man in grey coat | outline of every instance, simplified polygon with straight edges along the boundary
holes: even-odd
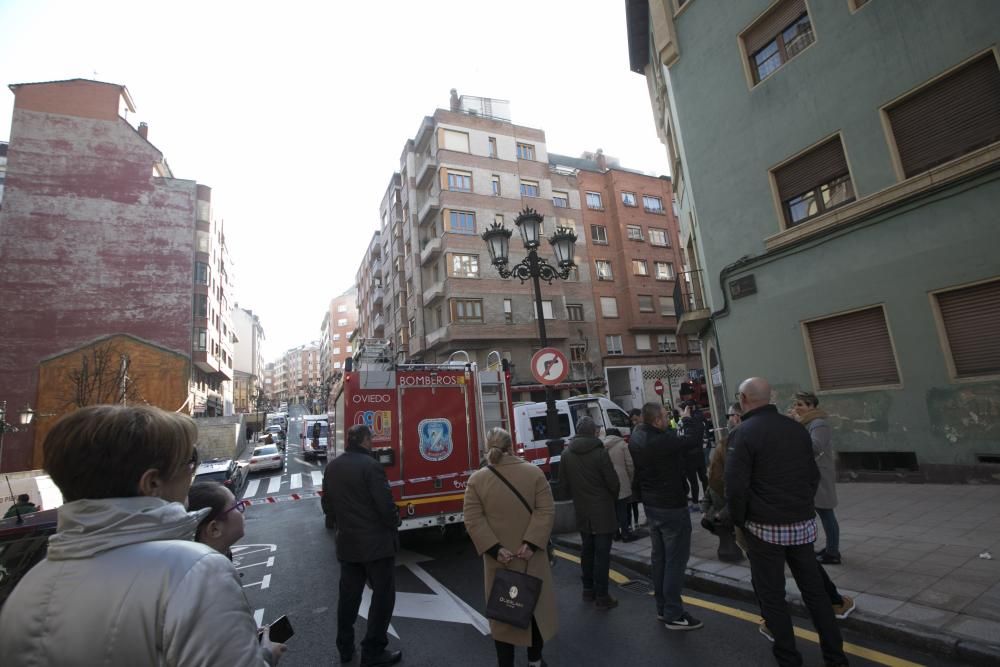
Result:
[[[560,468],[562,482],[573,500],[577,523],[582,542],[581,563],[584,601],[594,601],[599,609],[613,609],[619,602],[608,594],[608,586],[611,544],[617,527],[615,505],[620,489],[620,483],[610,458],[602,442],[597,436],[597,428],[592,418],[584,416],[576,423],[576,435],[562,454]]]

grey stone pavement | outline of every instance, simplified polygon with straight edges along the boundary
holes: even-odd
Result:
[[[1000,658],[1000,485],[949,485],[889,483],[839,483],[837,489],[840,503],[836,510],[840,526],[842,564],[824,566],[842,593],[856,598],[857,609],[848,620],[854,627],[877,626],[886,633],[909,638],[929,638],[928,647],[958,654],[957,646],[970,644]],[[692,546],[687,585],[736,594],[746,598],[750,593],[750,571],[747,560],[736,564],[719,562],[716,555],[718,540],[699,525],[701,513],[692,513]],[[648,574],[651,541],[648,536],[629,543],[614,542],[612,560]],[[794,604],[799,592],[786,569],[788,597]],[[579,544],[579,535],[570,533],[556,537],[567,546]],[[826,540],[819,521],[817,548]]]

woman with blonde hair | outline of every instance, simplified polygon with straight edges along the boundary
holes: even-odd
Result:
[[[543,582],[530,628],[523,629],[494,620],[490,622],[500,667],[514,666],[514,646],[527,646],[530,667],[543,667],[542,650],[545,641],[553,637],[557,628],[556,602],[548,556],[546,550],[554,520],[554,502],[549,484],[541,469],[513,455],[511,435],[503,429],[495,428],[488,433],[486,465],[470,477],[465,495],[464,507],[465,525],[477,551],[483,558],[486,596],[490,593],[496,571],[512,563],[518,565],[515,570],[539,578]]]

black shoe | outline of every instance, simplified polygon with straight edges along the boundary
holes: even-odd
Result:
[[[582,600],[586,602],[593,602],[595,599],[595,593],[593,589],[588,589],[584,588],[582,592]]]
[[[680,631],[686,631],[698,629],[703,627],[703,623],[686,612],[683,612],[680,618],[665,623],[665,627],[669,630]]]
[[[399,663],[402,659],[402,650],[393,651],[385,650],[377,656],[369,658],[362,657],[361,663],[361,667],[385,667]]]
[[[348,664],[352,662],[354,657],[354,653],[353,649],[349,652],[339,651],[340,660],[341,664]]]
[[[832,555],[826,552],[825,552],[817,557],[818,562],[825,565],[841,565],[841,557],[838,555]]]

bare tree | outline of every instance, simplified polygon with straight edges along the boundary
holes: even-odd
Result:
[[[141,395],[139,377],[130,372],[131,362],[129,355],[113,343],[108,342],[95,346],[81,355],[79,366],[66,372],[66,392],[63,397],[66,407],[82,407],[90,405],[120,403],[147,403]]]

